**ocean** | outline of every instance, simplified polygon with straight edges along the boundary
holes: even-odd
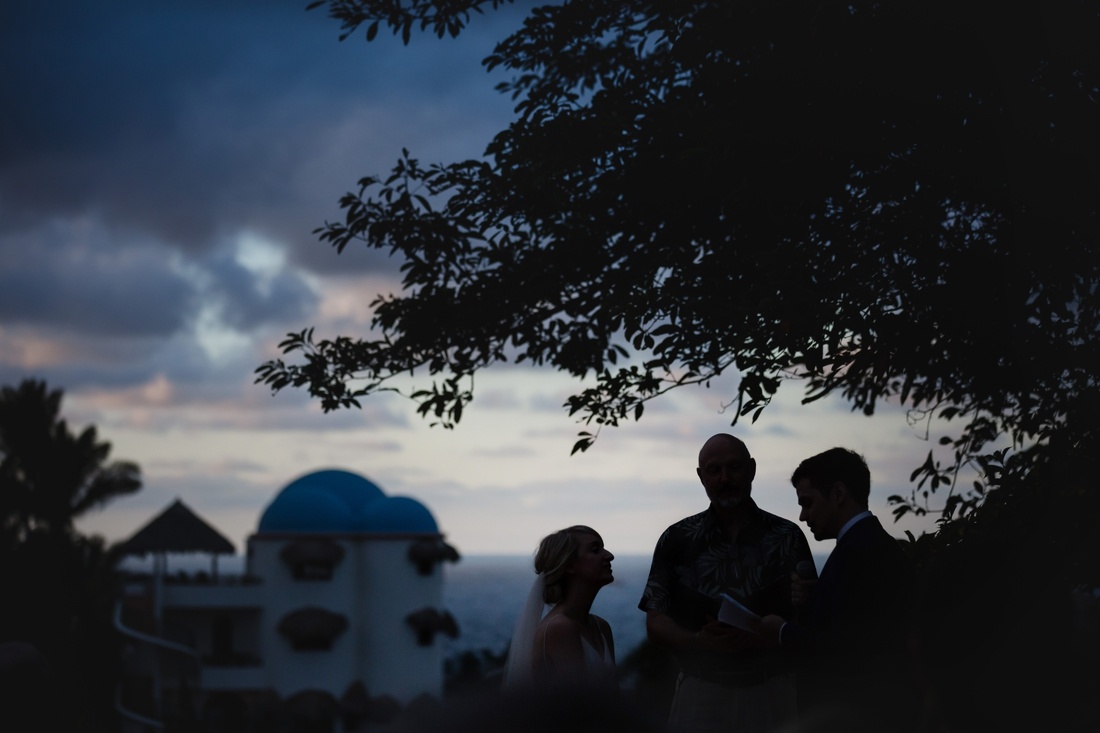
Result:
[[[478,652],[486,650],[496,655],[506,651],[514,624],[535,578],[531,556],[463,556],[458,563],[449,563],[444,566],[444,607],[456,619],[460,633],[457,639],[446,639],[445,655],[451,657],[467,651]],[[607,620],[613,631],[617,658],[621,659],[645,639],[645,614],[637,608],[648,573],[650,560],[648,556],[617,556],[611,564],[615,580],[599,592],[591,611]]]
[[[513,627],[534,579],[532,555],[463,555],[457,563],[444,563],[443,608],[455,618],[459,629],[459,637],[452,639],[444,636],[444,656],[450,659],[468,652],[502,655],[508,647]],[[617,659],[621,661],[645,641],[645,614],[637,608],[649,573],[650,555],[616,555],[612,565],[614,582],[600,590],[591,611],[607,620],[613,631]],[[210,570],[210,559],[204,556],[176,555],[169,558],[169,572],[180,570],[191,572]],[[219,560],[219,571],[227,577],[243,572],[244,557],[234,556]],[[151,570],[149,558],[128,558],[123,564],[128,570]],[[815,556],[818,572],[823,567],[825,556]]]
[[[452,658],[465,652],[502,654],[507,648],[515,621],[522,607],[535,576],[531,556],[464,555],[459,562],[444,564],[444,608],[453,615],[459,628],[459,637],[445,640],[445,655]],[[616,556],[612,564],[614,582],[600,590],[591,611],[607,620],[613,631],[617,659],[622,660],[645,640],[645,615],[638,607],[648,574],[651,559],[648,555]],[[818,571],[822,568],[825,556],[815,556]]]

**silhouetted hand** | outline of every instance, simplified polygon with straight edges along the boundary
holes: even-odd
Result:
[[[707,617],[707,621],[699,631],[698,636],[700,643],[700,648],[710,651],[725,653],[735,653],[748,649],[759,648],[773,645],[771,641],[763,637],[760,633],[746,630],[720,622],[711,617]]]
[[[803,607],[809,605],[817,579],[803,579],[796,573],[792,571],[791,576],[791,599],[793,604],[797,607]]]
[[[780,641],[780,632],[786,620],[777,615],[771,614],[763,617],[760,622],[760,630],[759,635],[764,642],[771,645],[778,645]]]

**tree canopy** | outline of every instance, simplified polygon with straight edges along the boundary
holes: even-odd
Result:
[[[0,608],[0,642],[16,641],[31,644],[49,664],[50,705],[34,709],[34,725],[39,729],[107,730],[114,717],[113,694],[119,671],[118,638],[110,624],[115,593],[113,560],[101,536],[84,537],[74,530],[74,520],[89,510],[141,489],[140,467],[129,461],[110,461],[111,444],[101,441],[94,425],[74,433],[61,416],[62,389],[50,390],[44,381],[28,379],[15,386],[0,387],[0,586],[5,596]]]
[[[18,387],[5,386],[0,391],[0,534],[8,542],[23,542],[36,531],[65,538],[72,533],[74,520],[93,508],[98,508],[115,498],[135,492],[141,488],[140,470],[136,464],[126,461],[108,462],[111,444],[100,441],[95,426],[89,426],[75,435],[60,414],[63,391],[49,390],[45,382],[25,379]]]
[[[472,376],[496,362],[532,363],[590,380],[564,407],[584,423],[599,426],[642,417],[645,403],[674,388],[737,373],[736,416],[756,418],[785,379],[801,380],[807,402],[835,393],[869,415],[884,400],[898,400],[920,414],[959,421],[945,466],[930,458],[913,476],[925,490],[952,485],[946,513],[974,511],[986,487],[954,494],[954,469],[983,455],[994,437],[1009,436],[1027,463],[1059,439],[1072,453],[1096,438],[1100,260],[1100,5],[1082,0],[850,2],[587,0],[531,8],[521,29],[500,42],[483,64],[511,75],[498,89],[516,100],[514,120],[492,139],[481,159],[425,166],[405,150],[389,175],[367,176],[339,202],[345,216],[317,230],[339,252],[353,243],[390,252],[402,262],[403,291],[375,298],[371,333],[316,338],[312,328],[290,334],[281,346],[287,356],[259,366],[256,379],[275,390],[305,386],[326,410],[347,407],[411,374],[430,379],[410,393],[421,413],[452,426],[473,397]],[[383,28],[408,38],[416,30],[455,34],[501,0],[331,0],[327,7],[347,35],[363,28],[369,41]],[[897,496],[898,513],[922,508]],[[573,450],[587,448],[594,436],[586,430]]]

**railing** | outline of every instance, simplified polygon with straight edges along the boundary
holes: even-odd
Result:
[[[138,631],[125,626],[122,621],[122,601],[118,601],[115,606],[114,625],[117,630],[124,635],[137,640],[172,651],[194,657],[199,660],[200,655],[198,651],[192,647]]]
[[[147,717],[126,708],[122,703],[122,682],[115,687],[115,709],[123,718],[155,730],[163,730],[165,727],[165,722]]]
[[[126,626],[122,621],[122,608],[123,604],[120,599],[115,605],[114,626],[123,635],[146,644],[172,652],[192,657],[199,663],[201,659],[199,652],[194,648],[153,635],[144,633]],[[115,688],[115,710],[126,719],[156,730],[163,730],[165,726],[164,722],[135,712],[125,707],[122,702],[122,682]]]
[[[216,575],[205,571],[176,571],[164,575],[162,579],[165,584],[172,585],[236,586],[243,585],[259,585],[264,582],[260,577],[245,573],[220,573]],[[155,574],[138,571],[126,571],[123,576],[126,582],[145,584],[152,583],[155,578]]]

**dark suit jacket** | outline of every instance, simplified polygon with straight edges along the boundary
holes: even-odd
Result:
[[[830,555],[814,588],[809,618],[786,626],[783,631],[783,646],[796,651],[803,660],[799,692],[803,709],[826,703],[863,707],[870,705],[892,710],[909,702],[904,698],[909,690],[907,644],[912,603],[913,573],[910,564],[895,539],[885,531],[876,517],[861,519],[845,533]]]

